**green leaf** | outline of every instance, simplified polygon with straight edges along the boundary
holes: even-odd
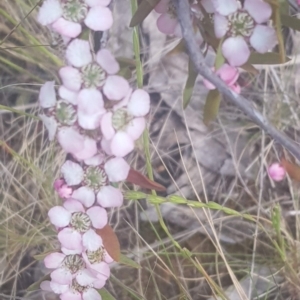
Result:
[[[117,57],[116,60],[117,60],[119,64],[121,69],[125,67],[137,68],[136,67],[136,61],[133,59],[128,58],[124,57]]]
[[[218,114],[220,104],[221,96],[218,90],[216,89],[209,91],[209,92],[207,96],[206,101],[204,108],[203,117],[203,121],[206,126],[208,126],[211,121],[215,120]]]
[[[132,77],[132,72],[129,67],[124,67],[123,69],[122,67],[118,73],[119,76],[123,77],[128,80],[130,80]]]
[[[188,105],[191,99],[194,87],[198,73],[197,73],[191,60],[192,59],[189,59],[188,72],[188,77],[183,92],[183,108],[185,109]]]
[[[102,300],[116,300],[105,288],[101,288],[103,289],[98,290],[98,292],[102,298]]]
[[[280,62],[283,63],[285,62],[285,56],[286,58],[284,41],[282,33],[282,24],[280,12],[280,0],[277,0],[277,5],[272,5],[271,3],[272,10],[272,14],[271,19],[273,20],[278,42],[278,46],[280,57]]]
[[[220,40],[219,45],[217,49],[216,57],[215,62],[215,69],[217,70],[225,63],[225,59],[222,53],[222,48],[223,40],[224,39]]]
[[[30,292],[35,291],[40,289],[40,286],[41,282],[51,280],[50,274],[47,274],[38,281],[34,283],[27,288],[27,292]]]
[[[119,263],[120,263],[127,266],[138,269],[142,268],[141,267],[140,265],[131,259],[126,256],[127,255],[122,254],[120,255],[120,259]]]
[[[278,53],[271,52],[265,53],[263,54],[254,52],[250,54],[250,57],[247,63],[250,64],[257,64],[266,65],[279,64],[284,63],[290,61],[290,58],[286,57],[284,62],[281,61],[281,55]]]
[[[283,25],[292,29],[297,30],[295,31],[300,31],[300,19],[293,17],[290,16],[286,14],[281,14],[281,19],[282,25]]]
[[[150,13],[154,8],[160,0],[143,0],[140,5],[139,5],[137,10],[133,16],[132,18],[129,26],[132,27],[139,25]]]

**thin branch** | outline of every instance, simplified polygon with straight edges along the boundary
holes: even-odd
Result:
[[[184,40],[189,51],[189,55],[193,62],[198,73],[208,80],[225,96],[225,100],[229,101],[241,110],[256,123],[259,127],[267,132],[272,138],[278,142],[300,161],[300,146],[283,133],[270,124],[268,120],[258,111],[254,108],[248,100],[242,96],[234,92],[216,75],[212,71],[206,64],[203,55],[196,42],[190,16],[190,8],[188,0],[174,0],[176,5],[178,19],[180,23]]]

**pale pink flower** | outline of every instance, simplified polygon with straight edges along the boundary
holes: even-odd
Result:
[[[92,283],[98,279],[86,268],[86,264],[82,256],[78,254],[66,255],[64,253],[54,252],[45,257],[44,262],[45,266],[49,269],[55,269],[50,273],[51,280],[61,285],[67,285],[71,284],[74,278],[80,284],[84,285],[87,281]]]
[[[63,127],[58,130],[57,139],[64,151],[71,154],[78,160],[85,160],[90,158],[94,156],[97,152],[97,145],[95,140],[89,137],[80,134],[76,128],[70,127]]]
[[[97,250],[102,244],[102,238],[95,232],[93,228],[100,229],[104,227],[107,223],[108,219],[106,210],[98,206],[94,206],[86,210],[79,201],[72,199],[67,199],[62,206],[55,206],[49,210],[48,215],[52,224],[59,228],[58,238],[62,246],[67,249],[74,250],[85,248],[91,251]]]
[[[55,137],[57,132],[62,126],[66,126],[70,127],[76,125],[77,119],[77,114],[76,107],[71,103],[68,100],[62,99],[57,100],[56,93],[54,85],[54,81],[50,82],[47,82],[41,87],[39,95],[39,102],[40,106],[43,110],[43,114],[39,115],[45,126],[48,131],[49,136],[49,140],[52,141]]]
[[[237,93],[240,93],[240,87],[237,83],[237,80],[239,76],[239,72],[238,69],[227,64],[224,64],[216,71],[215,72],[231,89]],[[212,90],[216,88],[213,84],[209,83],[211,82],[203,78],[203,82],[207,89]]]
[[[82,31],[82,25],[84,24],[89,28],[95,31],[103,31],[107,30],[112,26],[113,20],[112,14],[109,8],[106,7],[110,1],[94,1],[88,0],[84,1],[78,0],[65,0],[61,1],[57,0],[45,0],[39,10],[37,18],[39,23],[45,26],[50,26],[51,29],[68,38],[76,38]]]
[[[54,183],[54,188],[58,194],[60,198],[67,199],[68,197],[69,199],[72,194],[72,188],[67,185],[63,179],[56,179]]]
[[[269,176],[275,181],[281,181],[285,178],[286,174],[286,170],[284,168],[280,163],[274,163],[269,166],[268,171]]]
[[[212,0],[215,6],[214,23],[215,34],[217,38],[221,38],[226,37],[222,45],[222,51],[229,64],[233,66],[240,66],[247,62],[250,55],[250,47],[253,47],[258,53],[264,53],[273,48],[277,42],[276,32],[274,28],[266,25],[270,18],[273,10],[269,4],[261,0],[245,0],[242,8],[239,7],[240,3],[236,0]]]
[[[131,91],[121,102],[114,107],[112,111],[106,113],[101,120],[101,130],[105,140],[109,141],[109,154],[112,154],[118,157],[123,157],[130,153],[134,148],[134,141],[138,139],[144,131],[146,124],[145,115],[149,113],[150,107],[150,97],[148,93],[140,88],[131,93]]]
[[[157,20],[157,26],[160,31],[165,34],[169,35],[173,35],[177,37],[182,37],[181,28],[177,18],[176,8],[172,0],[161,0],[155,7],[155,11],[160,14]],[[214,7],[211,0],[202,0],[201,3],[206,12],[210,13],[214,13]],[[194,5],[192,0],[191,1],[191,13],[192,19],[195,15],[195,17],[202,17],[202,15],[198,8],[197,4]],[[197,31],[196,35],[198,43],[200,44],[204,41],[199,31]]]
[[[97,273],[96,275],[98,279],[106,280],[110,275],[110,269],[108,265],[108,263],[112,263],[114,259],[112,259],[104,248],[103,246],[101,247],[95,251],[89,251],[87,250],[82,253],[82,257],[88,269],[91,269]]]
[[[105,284],[105,280],[100,279],[91,277],[85,284],[80,284],[75,278],[70,285],[61,285],[53,281],[43,281],[40,285],[41,289],[47,291],[51,291],[55,293],[60,295],[60,300],[100,300],[102,299],[100,295],[96,289],[102,288]]]
[[[75,199],[81,203],[86,207],[91,207],[94,203],[96,199],[99,205],[106,208],[119,207],[123,204],[123,195],[119,189],[109,185],[108,175],[105,170],[107,162],[104,166],[98,165],[83,166],[84,168],[78,163],[67,160],[62,166],[61,171],[64,180],[69,187],[78,187],[73,191],[72,198]],[[127,178],[122,173],[126,172],[128,167],[126,162],[120,161],[120,164],[117,166],[119,179]],[[108,170],[111,173],[112,168]]]
[[[158,17],[157,22],[157,26],[159,30],[163,33],[170,35],[174,35],[178,37],[182,37],[182,33],[181,30],[180,25],[177,18],[176,10],[175,6],[171,0],[161,0],[155,7],[155,11],[160,14],[162,14]]]
[[[119,64],[108,49],[102,49],[97,52],[94,61],[90,47],[89,42],[84,40],[74,39],[68,46],[66,50],[66,56],[67,60],[71,66],[64,67],[59,70],[59,74],[62,80],[65,89],[70,90],[70,95],[65,92],[65,94],[72,99],[73,94],[71,92],[78,93],[82,88],[89,89],[102,89],[106,97],[110,100],[118,101],[124,98],[130,89],[128,81],[121,76],[115,75],[120,69]],[[78,104],[79,98],[87,100],[84,101],[94,101],[87,95],[78,95],[77,102]]]

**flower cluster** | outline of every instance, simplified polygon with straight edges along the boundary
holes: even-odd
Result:
[[[204,25],[201,24],[205,14],[210,16],[212,23],[214,34],[213,39],[217,38],[221,44],[222,54],[227,62],[222,70],[216,72],[233,90],[239,92],[241,88],[231,84],[233,78],[235,84],[237,77],[231,75],[238,72],[237,67],[241,66],[247,62],[253,50],[259,53],[265,53],[274,47],[277,43],[277,38],[275,29],[270,24],[270,20],[272,13],[272,9],[269,3],[262,0],[246,0],[241,2],[236,0],[190,0],[190,12],[194,24],[196,40],[200,43],[204,41],[198,28]],[[157,20],[157,26],[160,31],[166,34],[181,37],[181,30],[177,19],[176,10],[171,0],[162,0],[155,6],[155,11],[160,14]],[[204,84],[210,89],[209,84]],[[225,81],[222,76],[226,77]]]
[[[51,270],[51,280],[42,282],[41,288],[59,294],[62,300],[85,299],[102,299],[96,290],[103,287],[110,274],[109,265],[113,260],[104,247],[103,240],[97,231],[107,226],[108,221],[107,208],[120,207],[123,203],[123,195],[117,185],[127,178],[130,168],[124,157],[134,150],[135,142],[142,134],[146,126],[146,116],[150,109],[150,98],[148,93],[141,89],[132,89],[127,80],[118,75],[120,68],[119,63],[108,49],[100,49],[97,53],[93,53],[89,42],[79,37],[84,27],[94,30],[108,30],[112,24],[112,14],[108,7],[110,0],[45,0],[39,10],[38,21],[58,33],[64,38],[66,44],[65,59],[67,64],[58,71],[62,83],[56,86],[54,81],[47,82],[40,88],[39,101],[41,110],[40,117],[48,132],[49,140],[58,142],[62,149],[70,155],[61,167],[60,176],[54,183],[54,189],[63,201],[61,206],[52,207],[48,213],[51,222],[56,228],[61,246],[60,252],[51,253],[44,260],[45,266]]]

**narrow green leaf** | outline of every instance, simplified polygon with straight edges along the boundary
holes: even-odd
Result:
[[[292,29],[297,30],[295,31],[300,31],[300,19],[296,18],[297,17],[292,17],[286,14],[281,14],[281,19],[282,25],[283,25]]]
[[[188,105],[191,99],[194,87],[198,73],[197,73],[191,60],[192,59],[189,59],[188,72],[188,77],[183,92],[183,108],[185,109]]]
[[[220,40],[217,50],[215,62],[215,69],[217,70],[225,63],[225,59],[222,53],[222,48],[223,40],[224,39]]]
[[[120,263],[133,268],[140,269],[141,267],[140,265],[131,259],[126,256],[127,255],[122,254],[120,255],[120,259],[119,263]]]
[[[282,24],[280,10],[280,0],[277,0],[277,4],[279,5],[271,5],[272,9],[272,15],[271,19],[273,20],[278,42],[278,46],[280,57],[281,64],[285,62],[285,57],[286,57],[284,41],[282,33]]]
[[[221,96],[218,90],[216,89],[209,91],[209,92],[207,96],[206,101],[204,108],[203,117],[203,121],[206,126],[208,126],[211,121],[215,120],[218,114],[220,104]]]
[[[270,52],[262,54],[261,53],[257,53],[253,52],[255,53],[251,53],[250,57],[248,61],[249,64],[255,64],[268,65],[285,63],[291,60],[289,59],[291,58],[286,57],[284,62],[281,61],[281,57],[279,53]]]
[[[139,5],[137,10],[134,14],[132,18],[129,26],[132,27],[139,25],[150,13],[154,8],[160,0],[143,0],[140,5]]]
[[[40,286],[41,282],[51,280],[50,275],[51,274],[47,274],[38,281],[34,283],[27,288],[27,292],[32,292],[40,289]]]
[[[132,72],[129,67],[123,67],[123,69],[122,67],[118,73],[119,76],[123,77],[128,80],[130,80],[132,76]]]
[[[98,290],[98,292],[102,298],[102,300],[116,300],[105,288],[101,288],[103,289]]]

